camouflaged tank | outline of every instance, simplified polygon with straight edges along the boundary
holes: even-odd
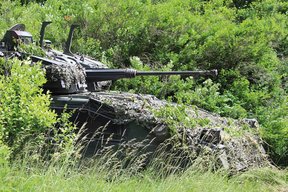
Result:
[[[100,155],[107,149],[112,147],[117,150],[122,149],[122,157],[128,151],[134,151],[136,156],[141,157],[144,165],[159,154],[169,154],[173,157],[170,163],[179,167],[186,167],[198,161],[205,166],[209,164],[216,168],[224,168],[235,173],[253,167],[258,167],[270,165],[260,139],[257,135],[258,127],[256,120],[236,120],[224,118],[200,109],[187,106],[183,108],[179,105],[158,99],[151,95],[132,94],[104,90],[110,85],[112,80],[123,78],[132,78],[136,76],[157,75],[181,75],[197,77],[202,76],[207,77],[217,75],[217,71],[185,71],[177,72],[173,71],[165,72],[152,71],[141,72],[131,69],[109,69],[103,64],[85,57],[72,54],[70,50],[72,36],[75,25],[71,29],[64,53],[51,49],[48,42],[44,46],[44,34],[45,28],[50,22],[44,22],[41,31],[39,46],[47,53],[45,57],[30,55],[33,62],[41,61],[46,74],[47,82],[43,88],[50,91],[52,95],[51,108],[60,115],[64,110],[74,112],[70,120],[75,122],[81,132],[81,141],[87,144],[82,152],[84,156]],[[10,28],[1,42],[0,54],[7,57],[13,55],[21,58],[21,53],[16,53],[15,39],[24,43],[29,43],[33,42],[31,34],[25,31],[25,26],[21,24]],[[160,111],[166,107],[179,108],[187,118],[195,120],[194,124],[190,126],[185,125],[181,122],[175,125],[170,125]]]

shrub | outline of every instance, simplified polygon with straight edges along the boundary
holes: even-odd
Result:
[[[40,87],[46,82],[44,73],[39,64],[34,64],[32,67],[30,61],[20,61],[16,59],[8,60],[1,59],[0,62],[1,69],[5,65],[10,67],[8,76],[3,74],[0,75],[0,120],[1,118],[0,127],[0,133],[2,142],[11,148],[12,152],[15,153],[23,148],[23,147],[31,138],[35,141],[41,142],[43,135],[47,129],[51,128],[56,121],[56,115],[49,109],[50,99],[49,95],[43,94]]]

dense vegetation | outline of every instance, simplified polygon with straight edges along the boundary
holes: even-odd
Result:
[[[113,89],[142,93],[153,94],[160,98],[170,99],[175,102],[198,106],[221,115],[236,118],[257,118],[261,126],[260,131],[270,155],[276,164],[287,166],[288,160],[288,87],[287,83],[288,63],[288,3],[284,0],[252,0],[248,1],[238,0],[128,0],[124,1],[112,0],[62,0],[42,0],[38,1],[26,0],[0,1],[0,34],[2,38],[6,30],[16,23],[24,23],[28,31],[32,33],[36,42],[38,41],[41,21],[54,21],[47,29],[46,38],[51,40],[56,48],[61,49],[66,38],[71,24],[78,23],[82,29],[75,33],[74,51],[89,55],[110,65],[115,68],[131,67],[141,70],[187,70],[218,69],[219,76],[211,80],[182,79],[178,77],[164,78],[151,77],[147,78],[138,78],[127,81],[122,80],[115,83]],[[18,173],[18,168],[12,170],[8,164],[7,157],[18,159],[14,156],[25,146],[33,150],[50,149],[49,142],[43,143],[44,134],[51,130],[58,121],[65,131],[65,135],[55,135],[53,157],[66,161],[65,157],[56,156],[62,153],[73,149],[73,125],[67,123],[67,115],[58,120],[54,113],[49,110],[49,96],[43,94],[39,87],[46,81],[38,64],[31,68],[26,62],[0,60],[1,69],[0,74],[0,170],[0,176],[6,179]],[[173,190],[172,184],[168,189],[156,187],[158,180],[151,182],[152,178],[143,175],[125,182],[120,190],[126,190],[125,185],[139,185],[139,178],[144,177],[146,190]],[[29,178],[30,188],[36,182],[53,179],[53,169],[45,175],[37,169],[35,175],[44,177]],[[85,184],[83,177],[87,173],[80,173],[76,176],[69,179],[73,182],[75,178]],[[223,185],[223,190],[232,190],[228,187],[240,188],[236,181],[230,186]],[[206,174],[215,182],[225,182],[227,178],[218,179]],[[105,190],[104,184],[105,177],[100,177],[100,189]],[[11,182],[11,187],[21,185],[24,190],[26,186],[16,182]],[[251,190],[254,183],[248,183],[246,191]],[[181,181],[186,185],[188,176],[183,176]],[[22,180],[29,177],[23,170]],[[68,177],[62,171],[57,177]],[[259,179],[256,173],[252,181]],[[200,181],[206,179],[200,175]],[[260,183],[258,190],[263,189]],[[62,143],[63,137],[66,142]]]

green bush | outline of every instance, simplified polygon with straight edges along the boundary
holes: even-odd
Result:
[[[0,134],[2,142],[11,148],[13,153],[17,153],[17,151],[22,150],[25,144],[32,139],[37,142],[43,142],[44,133],[56,123],[56,114],[49,109],[50,101],[49,95],[43,94],[40,88],[46,81],[44,73],[39,64],[35,64],[31,67],[31,61],[20,61],[16,59],[8,60],[0,59],[0,69],[5,65],[7,70],[9,71],[9,75],[4,75],[3,72],[0,76],[0,120],[1,118],[0,127]]]

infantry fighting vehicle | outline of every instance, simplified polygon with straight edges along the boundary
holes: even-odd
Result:
[[[171,137],[169,126],[164,119],[156,117],[153,111],[168,105],[177,106],[175,104],[160,100],[151,95],[124,93],[106,90],[113,80],[124,78],[132,78],[136,76],[157,75],[181,75],[197,77],[202,76],[216,76],[218,71],[171,71],[167,72],[151,71],[138,71],[131,69],[110,69],[105,65],[97,61],[71,53],[70,49],[73,32],[76,26],[72,25],[63,53],[52,49],[48,40],[44,41],[44,35],[45,27],[51,22],[43,22],[39,44],[45,55],[39,56],[19,51],[18,47],[20,43],[29,44],[33,43],[32,35],[25,31],[25,26],[21,24],[16,25],[9,29],[0,43],[0,57],[17,57],[23,60],[28,54],[33,62],[41,61],[43,68],[46,72],[47,83],[43,86],[44,90],[49,90],[52,95],[51,108],[60,114],[66,109],[73,112],[71,119],[80,128],[85,127],[81,137],[82,141],[89,143],[82,153],[87,156],[98,154],[108,146],[114,146],[114,148],[127,147],[129,152],[133,148],[141,154],[151,154]],[[206,159],[209,154],[214,158],[213,165],[222,167],[231,171],[241,171],[251,167],[259,167],[269,165],[266,155],[257,136],[250,133],[246,133],[242,130],[243,124],[253,127],[257,129],[255,122],[250,120],[247,123],[230,119],[223,118],[200,109],[187,109],[182,113],[201,122],[192,129],[180,123],[177,127],[179,140],[174,151],[177,157],[183,150],[178,150],[179,145],[185,143],[182,149],[188,149],[195,159],[204,151],[205,158],[199,158],[207,165]],[[244,132],[241,137],[236,137],[226,132],[223,128],[231,130]],[[173,151],[174,146],[169,145],[169,152]],[[182,163],[183,158],[179,158]]]

